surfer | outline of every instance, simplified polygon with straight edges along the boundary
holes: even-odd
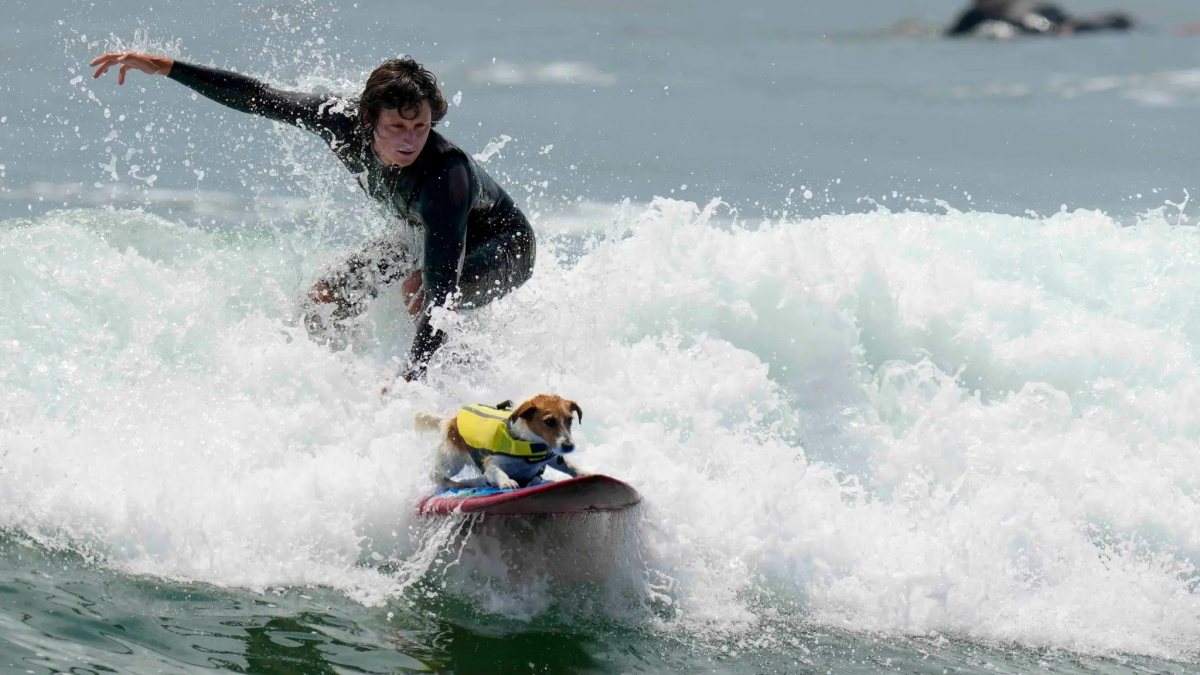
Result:
[[[1035,0],[974,0],[972,4],[946,32],[947,36],[956,37],[985,32],[1001,35],[1025,34],[1034,35],[1061,35],[1108,30],[1127,31],[1133,27],[1133,20],[1125,13],[1115,13],[1089,18],[1072,17],[1056,5]]]
[[[397,228],[335,264],[311,289],[304,325],[315,339],[327,341],[350,319],[361,313],[381,288],[399,281],[410,313],[417,325],[407,364],[401,374],[408,380],[423,377],[429,357],[445,342],[446,334],[430,325],[434,307],[480,307],[504,295],[531,278],[536,250],[535,236],[528,221],[504,189],[477,164],[472,157],[432,129],[446,114],[448,106],[433,74],[411,58],[389,59],[373,71],[357,100],[332,95],[281,91],[251,77],[148,54],[116,51],[93,59],[94,79],[118,65],[120,85],[130,70],[164,75],[225,106],[312,131],[324,139],[339,160],[356,176],[361,187],[399,222]],[[421,243],[408,245],[408,234]]]

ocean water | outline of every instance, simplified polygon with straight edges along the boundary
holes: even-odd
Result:
[[[0,673],[868,673],[1186,673],[1200,670],[1200,303],[1196,211],[1200,41],[1176,31],[1194,12],[1185,3],[1142,2],[1140,35],[1071,40],[947,43],[929,34],[958,8],[940,3],[566,3],[40,3],[6,0],[0,54],[7,71],[0,108]],[[383,294],[337,352],[311,342],[298,320],[299,300],[321,267],[388,226],[318,142],[297,131],[225,111],[164,79],[90,80],[87,59],[125,45],[243,70],[287,86],[353,92],[380,58],[407,51],[435,67],[454,103],[444,133],[481,157],[534,219],[540,247],[534,279],[493,307],[439,317],[455,336],[423,384],[391,381],[412,334],[398,298]],[[427,491],[431,439],[412,430],[413,413],[546,392],[566,394],[583,406],[578,463],[634,484],[645,502],[627,514],[532,521],[416,517],[413,505]]]

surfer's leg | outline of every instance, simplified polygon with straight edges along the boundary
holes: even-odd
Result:
[[[308,296],[309,306],[305,312],[304,323],[311,338],[323,343],[338,340],[341,336],[339,328],[364,311],[369,300],[377,296],[380,288],[401,279],[408,271],[409,259],[396,237],[386,236],[370,242],[344,260],[333,265],[313,286]]]

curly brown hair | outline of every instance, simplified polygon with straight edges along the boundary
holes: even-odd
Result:
[[[360,109],[365,115],[365,123],[368,128],[374,128],[382,109],[395,109],[402,112],[419,110],[422,101],[427,101],[431,109],[433,126],[437,124],[445,115],[448,109],[448,104],[438,85],[435,75],[410,57],[387,60],[374,70],[369,77],[359,100]]]

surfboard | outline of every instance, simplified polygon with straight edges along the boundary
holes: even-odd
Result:
[[[573,514],[620,511],[638,504],[642,498],[635,489],[622,481],[603,475],[594,474],[523,488],[504,490],[489,487],[445,490],[425,498],[418,504],[418,513],[422,515],[447,515],[457,513],[482,513],[488,515],[536,515]]]

